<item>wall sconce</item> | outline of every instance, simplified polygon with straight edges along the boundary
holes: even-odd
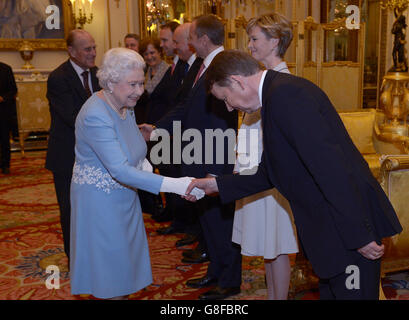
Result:
[[[72,21],[75,27],[79,24],[79,29],[83,29],[84,24],[89,24],[92,22],[93,18],[92,7],[94,0],[70,0],[72,9]]]

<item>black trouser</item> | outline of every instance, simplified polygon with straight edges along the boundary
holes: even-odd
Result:
[[[180,197],[181,203],[179,207],[181,209],[175,213],[175,217],[172,223],[173,224],[183,223],[184,227],[184,232],[191,235],[197,236],[202,243],[204,240],[202,235],[202,231],[199,219],[199,214],[200,210],[198,210],[196,204],[185,200]],[[202,244],[204,249],[207,246],[203,243]]]
[[[10,119],[9,117],[4,115],[5,114],[0,114],[0,134],[1,160],[0,167],[3,168],[9,168],[10,166],[10,125],[9,123]]]
[[[197,204],[202,207],[203,212],[200,216],[200,221],[210,261],[207,272],[208,277],[218,279],[218,286],[223,288],[240,287],[241,283],[242,258],[239,246],[232,242],[232,235],[234,211],[234,202],[227,205],[222,205],[219,197],[206,197]]]
[[[357,252],[356,251],[357,259],[353,266],[349,270],[329,279],[320,279],[319,285],[320,299],[325,300],[378,300],[379,298],[380,274],[381,260],[369,260],[364,257]],[[355,279],[359,279],[359,290],[357,287],[358,283]],[[359,273],[359,278],[358,276],[357,269]]]
[[[70,189],[72,174],[71,172],[53,172],[54,179],[54,183],[57,199],[59,205],[60,211],[60,220],[63,236],[64,250],[69,260],[70,257],[70,221],[71,216],[70,195]]]

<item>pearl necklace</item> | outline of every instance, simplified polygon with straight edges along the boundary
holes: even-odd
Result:
[[[125,120],[126,118],[126,107],[125,109],[124,107],[122,112],[118,111],[121,109],[115,105],[107,94],[105,90],[103,90],[104,97],[105,97],[108,104],[119,116],[122,120]]]

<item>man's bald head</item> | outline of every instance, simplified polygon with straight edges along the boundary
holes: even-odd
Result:
[[[189,45],[188,40],[191,23],[185,23],[177,27],[174,33],[173,38],[176,48],[176,52],[181,59],[185,61],[189,61],[188,60],[195,51],[193,47]]]
[[[77,29],[70,31],[70,32],[67,38],[67,47],[70,58],[72,60],[79,66],[85,70],[91,68],[95,66],[96,48],[95,41],[91,34],[84,30],[80,29]]]

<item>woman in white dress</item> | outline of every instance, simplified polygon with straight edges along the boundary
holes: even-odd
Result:
[[[275,188],[236,201],[236,210],[234,220],[232,241],[241,245],[242,254],[248,256],[264,256],[268,299],[273,300],[282,300],[287,299],[291,270],[288,254],[299,252],[297,242],[291,219],[292,215],[288,201]],[[284,55],[292,40],[292,25],[286,18],[276,13],[264,15],[251,19],[246,28],[249,38],[248,47],[253,57],[260,61],[268,69],[272,69],[278,72],[290,73],[286,64],[283,60]],[[245,114],[240,130],[246,129],[246,134],[239,138],[237,147],[238,153],[235,169],[237,173],[246,174],[245,170],[249,170],[249,174],[254,171],[251,167],[255,156],[260,163],[263,148],[260,110],[251,114]],[[256,129],[258,144],[249,138],[254,133]]]

